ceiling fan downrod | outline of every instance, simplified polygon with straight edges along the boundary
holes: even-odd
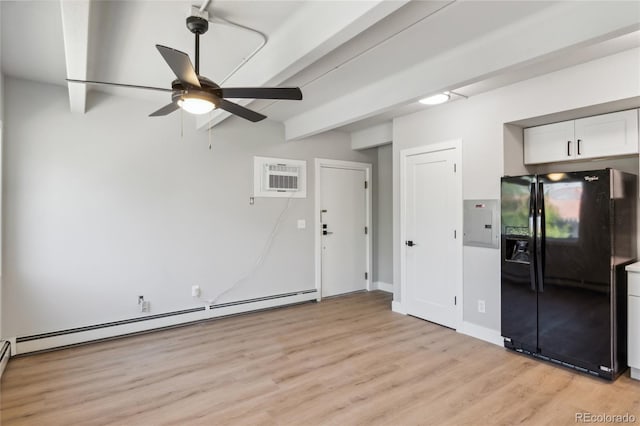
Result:
[[[186,20],[186,25],[190,32],[192,32],[195,36],[195,71],[197,75],[200,75],[199,70],[199,39],[201,34],[205,34],[208,29],[208,20],[201,17],[195,16],[189,16]]]

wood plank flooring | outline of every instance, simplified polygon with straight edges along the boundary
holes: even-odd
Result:
[[[499,347],[412,317],[390,312],[391,296],[381,292],[354,294],[313,303],[223,319],[138,336],[12,359],[2,378],[0,400],[1,425],[277,425],[318,425],[517,424],[550,425],[575,424],[576,412],[613,415],[629,413],[640,423],[640,382],[630,380],[628,372],[612,384],[512,353]]]

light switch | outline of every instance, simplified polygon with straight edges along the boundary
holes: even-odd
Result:
[[[300,229],[305,229],[306,227],[306,220],[302,219],[299,219],[297,222],[297,228]]]

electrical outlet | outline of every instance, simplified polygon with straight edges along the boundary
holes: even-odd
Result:
[[[197,285],[193,285],[191,289],[191,293],[192,297],[199,297],[200,295],[200,287]]]
[[[149,312],[150,310],[150,302],[144,300],[144,296],[140,295],[139,297],[138,295],[138,303],[139,311],[144,313],[145,312]]]
[[[483,300],[478,300],[478,312],[481,313],[486,313],[485,306],[485,301]]]
[[[255,202],[255,198],[253,197],[249,197],[249,205],[254,205]]]

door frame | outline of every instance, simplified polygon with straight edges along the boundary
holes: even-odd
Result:
[[[455,250],[456,267],[452,276],[456,287],[457,304],[456,302],[457,320],[456,330],[460,329],[463,324],[463,233],[463,202],[462,179],[462,139],[455,139],[432,144],[424,145],[417,147],[400,150],[400,239],[396,241],[400,249],[400,305],[403,312],[407,312],[406,297],[407,293],[406,270],[406,247],[404,243],[406,239],[407,196],[406,179],[408,157],[453,149],[456,167],[455,180],[457,213],[455,219],[457,236]]]
[[[314,255],[315,261],[315,287],[317,290],[317,301],[322,301],[322,287],[321,248],[322,244],[320,215],[321,217],[321,190],[322,186],[321,177],[321,168],[325,167],[330,168],[357,170],[365,171],[365,178],[368,183],[365,193],[365,226],[367,226],[369,231],[366,235],[366,251],[365,255],[366,263],[366,272],[368,272],[368,277],[366,281],[366,287],[367,291],[371,291],[372,275],[372,198],[372,164],[359,162],[319,158],[315,158],[314,176],[315,174],[314,185],[315,200],[314,205],[314,243],[315,251]]]

